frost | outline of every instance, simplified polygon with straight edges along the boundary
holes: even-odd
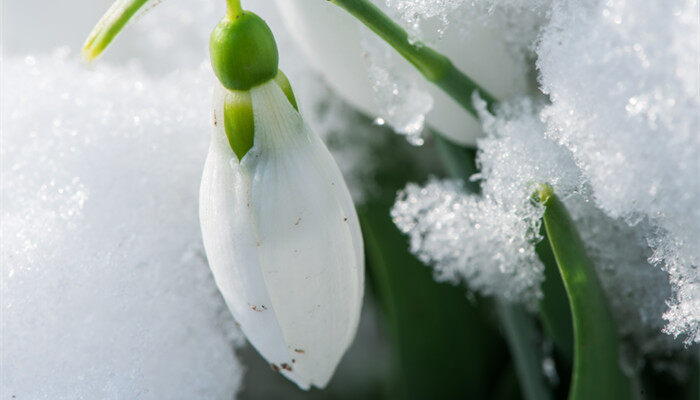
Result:
[[[434,266],[438,280],[455,282],[464,281],[471,289],[487,295],[497,295],[512,301],[523,301],[531,303],[539,296],[539,284],[542,280],[543,267],[536,255],[532,243],[536,235],[531,222],[520,217],[517,211],[490,198],[482,199],[475,195],[465,193],[463,186],[458,181],[443,181],[431,180],[424,188],[411,183],[401,192],[392,210],[392,216],[397,227],[410,237],[410,249],[424,263]]]
[[[549,182],[570,207],[597,266],[622,334],[631,339],[646,353],[674,347],[674,341],[658,334],[664,325],[660,315],[668,321],[663,330],[690,343],[700,341],[700,278],[697,271],[700,258],[700,189],[698,182],[700,151],[699,127],[700,86],[697,72],[700,25],[697,20],[697,2],[686,0],[644,2],[633,0],[615,2],[563,0],[537,3],[550,10],[536,49],[542,89],[552,102],[542,108],[513,103],[504,105],[496,117],[482,112],[482,123],[489,136],[478,143],[483,196],[479,198],[432,182],[423,189],[410,187],[411,197],[400,197],[398,204],[404,207],[396,223],[411,236],[413,250],[441,270],[449,270],[473,280],[475,266],[465,266],[462,260],[478,261],[488,273],[520,262],[520,267],[537,275],[537,262],[521,263],[513,243],[514,230],[536,233],[535,214],[527,211],[526,200],[534,182]],[[457,2],[417,1],[387,3],[402,12],[405,21],[418,22],[443,14],[446,19],[458,14]],[[471,226],[448,241],[437,237],[449,209],[444,203],[463,203],[471,218],[454,217]],[[492,214],[490,218],[510,227],[502,235],[499,246],[496,231],[476,235],[473,229],[489,225],[471,214],[481,208]],[[477,289],[489,294],[503,291],[503,282],[481,280]],[[524,294],[537,290],[513,281],[515,289]],[[433,215],[425,209],[426,200],[439,206]],[[481,240],[476,250],[464,242]],[[483,202],[500,205],[499,214]],[[488,253],[500,261],[489,262]],[[520,223],[527,223],[530,227],[524,231]],[[411,233],[410,226],[421,228]],[[449,259],[442,255],[453,252]]]
[[[456,34],[466,38],[475,27],[491,27],[509,43],[514,54],[522,57],[526,51],[530,49],[537,37],[539,26],[544,22],[551,0],[480,0],[476,1],[466,0],[383,0],[392,14],[396,15],[412,38],[430,43],[436,43],[446,35]]]
[[[607,216],[595,206],[588,196],[571,196],[566,202],[567,209],[571,213],[578,231],[586,247],[587,253],[594,263],[621,335],[637,345],[641,354],[652,354],[661,355],[670,350],[678,350],[682,348],[682,342],[662,333],[665,323],[662,316],[667,307],[665,300],[671,296],[672,291],[668,276],[664,271],[649,263],[651,252],[644,235],[649,228],[643,223],[632,228],[622,220],[615,220]]]
[[[411,184],[400,194],[392,212],[397,227],[410,236],[411,250],[425,262],[434,266],[440,278],[454,280],[463,279],[471,289],[530,305],[541,295],[539,286],[543,278],[543,267],[535,253],[534,244],[539,241],[540,221],[543,209],[530,200],[538,184],[547,182],[557,190],[571,192],[580,185],[580,176],[567,151],[543,136],[544,128],[535,111],[537,107],[528,99],[516,103],[503,105],[498,118],[485,113],[483,101],[480,106],[485,129],[489,136],[479,141],[480,152],[477,158],[483,172],[474,178],[485,178],[482,183],[482,195],[467,194],[459,184],[449,181],[445,182],[431,181],[424,188]]]
[[[111,68],[101,65],[91,73],[63,51],[53,56],[3,58],[2,92],[1,207],[0,285],[2,314],[2,369],[0,397],[43,399],[94,398],[139,398],[150,399],[233,398],[239,386],[243,371],[232,352],[238,333],[218,293],[203,256],[197,214],[197,191],[210,131],[210,73],[207,68],[185,70],[156,80],[135,69]]]
[[[533,248],[539,239],[540,220],[543,210],[529,199],[540,181],[549,183],[564,201],[576,223],[577,228],[596,267],[621,335],[635,345],[642,354],[663,354],[670,350],[680,350],[680,343],[661,333],[664,326],[662,315],[667,308],[666,301],[672,293],[668,274],[648,262],[652,254],[645,236],[652,228],[646,221],[630,227],[624,220],[611,218],[598,208],[592,199],[591,190],[574,161],[571,151],[545,135],[547,127],[540,118],[542,108],[526,98],[518,102],[502,104],[496,116],[486,113],[481,101],[481,119],[488,136],[479,141],[478,159],[482,170],[475,178],[481,179],[482,195],[468,194],[459,182],[431,180],[423,187],[411,183],[400,193],[392,212],[396,225],[409,236],[411,251],[427,264],[433,265],[439,279],[465,282],[470,289],[532,306],[539,296],[543,267]]]
[[[450,22],[449,16],[463,6],[466,0],[385,0],[387,7],[396,11],[404,23],[408,25],[409,31],[415,34],[421,31],[421,23],[427,19],[438,19],[440,23],[437,29],[437,34],[442,35]]]
[[[409,143],[417,146],[422,145],[424,140],[420,137],[425,125],[425,116],[433,108],[433,98],[429,93],[419,87],[417,82],[413,78],[400,73],[395,67],[398,56],[392,48],[369,32],[362,30],[363,36],[362,45],[369,61],[368,73],[376,103],[379,108],[378,113],[381,117],[374,121],[380,125],[387,123],[398,133],[406,136]]]
[[[700,26],[697,19],[698,2],[688,0],[660,1],[643,1],[630,0],[616,2],[566,1],[553,9],[551,22],[545,31],[537,50],[542,87],[554,103],[543,112],[548,128],[548,134],[570,149],[592,188],[596,204],[610,216],[625,218],[631,225],[648,220],[650,227],[645,234],[654,250],[652,258],[669,273],[675,291],[666,315],[668,333],[683,336],[687,342],[700,341],[700,278],[697,273],[700,260],[700,190],[698,179],[700,154],[699,123],[700,96],[697,70]]]

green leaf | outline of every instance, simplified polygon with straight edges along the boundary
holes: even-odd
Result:
[[[444,167],[452,177],[462,179],[467,190],[473,193],[478,193],[480,190],[479,182],[471,181],[470,177],[478,171],[476,164],[476,149],[460,146],[445,138],[438,133],[434,132],[433,136],[437,150]]]
[[[515,366],[515,368],[524,398],[528,400],[547,400],[553,398],[542,373],[542,360],[540,354],[537,350],[538,346],[538,333],[534,322],[531,317],[519,306],[507,303],[499,300],[496,304],[498,313]]]
[[[571,364],[573,360],[573,322],[566,291],[544,226],[540,229],[543,239],[534,248],[544,266],[544,280],[541,286],[543,297],[539,303],[538,307],[543,326],[556,348],[564,358],[567,364]]]
[[[395,226],[389,215],[390,204],[375,203],[359,208],[359,213],[365,241],[370,276],[383,307],[387,330],[391,340],[394,370],[394,380],[389,398],[408,399],[484,399],[496,388],[496,382],[507,359],[501,338],[489,323],[478,302],[470,302],[465,295],[464,288],[443,283],[437,283],[433,278],[431,269],[425,266],[408,251],[405,238]]]
[[[395,226],[389,213],[398,191],[409,182],[421,181],[441,172],[440,164],[430,142],[419,148],[409,145],[405,139],[381,127],[374,127],[378,134],[389,135],[370,153],[379,164],[371,180],[376,182],[378,190],[369,191],[367,201],[358,210],[363,231],[367,260],[368,282],[382,305],[383,324],[390,339],[392,362],[389,399],[487,399],[495,392],[508,358],[505,344],[492,319],[489,305],[477,298],[470,301],[467,297],[464,288],[445,283],[436,283],[432,269],[425,266],[409,251],[406,238]]]
[[[529,400],[543,400],[551,398],[551,394],[542,374],[541,357],[537,340],[538,332],[534,322],[520,307],[496,301],[496,310],[511,353],[523,396]],[[459,146],[436,133],[434,135],[437,148],[446,169],[453,177],[464,179],[465,189],[477,194],[480,188],[477,182],[470,181],[470,177],[477,171],[475,150]]]
[[[540,199],[546,207],[543,219],[549,241],[568,295],[573,319],[574,331],[574,368],[569,400],[621,400],[633,398],[630,380],[620,369],[619,358],[619,340],[616,328],[601,286],[594,269],[593,263],[587,255],[583,244],[571,218],[561,201],[551,192],[551,188],[545,187],[540,193]]]

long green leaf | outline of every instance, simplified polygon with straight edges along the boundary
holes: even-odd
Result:
[[[537,328],[529,315],[521,307],[496,301],[496,310],[512,356],[515,369],[524,398],[528,400],[546,400],[552,398],[550,390],[545,381],[542,371]],[[443,164],[451,176],[464,180],[465,189],[474,193],[478,193],[480,189],[478,183],[469,179],[477,171],[475,150],[459,146],[438,134],[434,133],[435,142]]]
[[[608,307],[603,290],[595,272],[592,262],[587,255],[583,244],[571,218],[561,201],[547,187],[540,192],[540,199],[546,207],[543,219],[549,241],[559,268],[569,299],[574,324],[574,368],[569,400],[623,400],[632,398],[631,380],[620,370],[619,357],[619,340],[614,321]]]
[[[367,259],[368,279],[382,305],[384,326],[390,338],[392,361],[391,399],[421,399],[430,398],[461,399],[485,399],[490,397],[498,384],[501,372],[509,361],[504,342],[491,317],[489,305],[477,297],[471,302],[465,295],[464,288],[434,281],[432,269],[426,267],[410,252],[405,238],[394,224],[389,213],[398,191],[411,181],[421,181],[441,172],[436,155],[429,143],[419,148],[409,145],[405,140],[383,128],[377,127],[377,134],[388,135],[385,142],[370,153],[379,164],[372,180],[376,182],[380,190],[372,192],[358,211],[363,231]]]
[[[546,229],[542,226],[541,232],[543,239],[535,247],[537,253],[544,266],[544,280],[541,286],[543,296],[538,306],[539,312],[544,328],[553,342],[556,348],[564,358],[567,364],[571,364],[573,360],[573,323],[567,294],[559,271],[558,266],[546,233]]]
[[[542,362],[540,354],[537,350],[538,346],[537,327],[529,314],[519,306],[506,303],[502,301],[497,301],[496,305],[499,317],[515,364],[515,368],[524,398],[528,400],[545,400],[552,399],[552,395],[545,381],[542,371]]]
[[[405,238],[395,226],[388,214],[390,204],[383,205],[374,203],[360,208],[359,213],[366,245],[370,277],[381,300],[394,356],[395,384],[388,398],[409,399],[486,399],[495,388],[499,374],[507,360],[502,340],[483,314],[477,303],[471,303],[465,295],[463,288],[444,283],[437,283],[433,278],[431,269],[427,268],[408,251]]]

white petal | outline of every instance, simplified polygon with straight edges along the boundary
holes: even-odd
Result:
[[[294,352],[294,370],[302,377],[307,377],[314,386],[322,387],[326,385],[339,361],[354,337],[358,323],[364,283],[364,258],[359,223],[348,189],[335,162],[323,143],[304,123],[301,117],[292,107],[276,83],[271,82],[251,89],[256,128],[255,145],[242,161],[242,168],[250,179],[250,201],[260,243],[260,252],[264,278],[288,348]]]
[[[323,143],[304,123],[300,115],[289,103],[278,85],[272,81],[252,89],[256,131],[254,145],[239,164],[229,145],[221,123],[215,128],[202,182],[200,198],[200,215],[205,246],[212,271],[232,313],[251,342],[268,361],[277,365],[285,375],[303,388],[325,386],[354,336],[358,325],[364,282],[364,256],[359,222],[347,187],[335,162]],[[219,97],[215,114],[221,119],[223,101]]]
[[[259,260],[258,244],[250,216],[248,200],[248,180],[242,173],[238,161],[229,144],[223,128],[223,97],[226,91],[218,87],[215,96],[214,120],[220,119],[213,131],[211,144],[205,165],[200,190],[200,221],[207,257],[218,287],[235,319],[250,342],[263,356],[269,362],[278,366],[292,364],[291,358],[283,337],[269,297]],[[298,382],[304,388],[308,388],[308,383]]]
[[[287,29],[300,46],[309,62],[344,99],[366,114],[375,117],[377,112],[366,60],[363,54],[361,29],[367,29],[341,8],[327,1],[291,0],[275,0]],[[487,27],[475,20],[467,37],[463,37],[457,29],[448,30],[442,39],[436,42],[433,47],[449,57],[457,67],[483,86],[498,98],[505,99],[528,90],[528,71],[509,50],[504,35],[495,29]],[[426,123],[460,144],[474,145],[477,138],[482,135],[479,123],[440,89],[426,81],[407,61],[400,59],[395,67],[403,75],[411,77],[430,93],[434,100],[433,110],[426,116]],[[376,5],[382,8],[384,0],[371,0]]]

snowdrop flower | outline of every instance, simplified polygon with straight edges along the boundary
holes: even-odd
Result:
[[[273,367],[302,388],[325,387],[356,332],[363,294],[364,272],[363,244],[357,215],[347,187],[337,165],[322,141],[304,122],[298,111],[289,83],[277,68],[278,58],[274,38],[264,21],[251,12],[233,8],[219,24],[212,35],[210,48],[213,68],[221,82],[214,94],[214,128],[200,188],[200,220],[206,254],[217,284],[231,312],[250,342]]]
[[[370,76],[370,65],[367,61],[367,52],[363,46],[363,37],[361,29],[366,29],[349,14],[329,1],[285,0],[275,0],[287,29],[303,51],[311,65],[326,78],[329,85],[347,101],[359,110],[372,117],[377,117],[377,106]],[[517,94],[525,93],[529,89],[528,70],[509,48],[503,33],[494,28],[483,26],[474,15],[465,15],[473,21],[461,21],[462,25],[471,27],[468,35],[462,36],[457,28],[449,31],[432,47],[450,57],[454,64],[498,98],[505,99]],[[463,145],[475,145],[477,138],[482,135],[480,125],[474,117],[468,114],[452,99],[437,87],[425,81],[405,59],[396,56],[396,72],[414,81],[433,98],[433,109],[426,116],[426,123],[452,140]],[[371,0],[378,6],[382,6],[385,0]]]

